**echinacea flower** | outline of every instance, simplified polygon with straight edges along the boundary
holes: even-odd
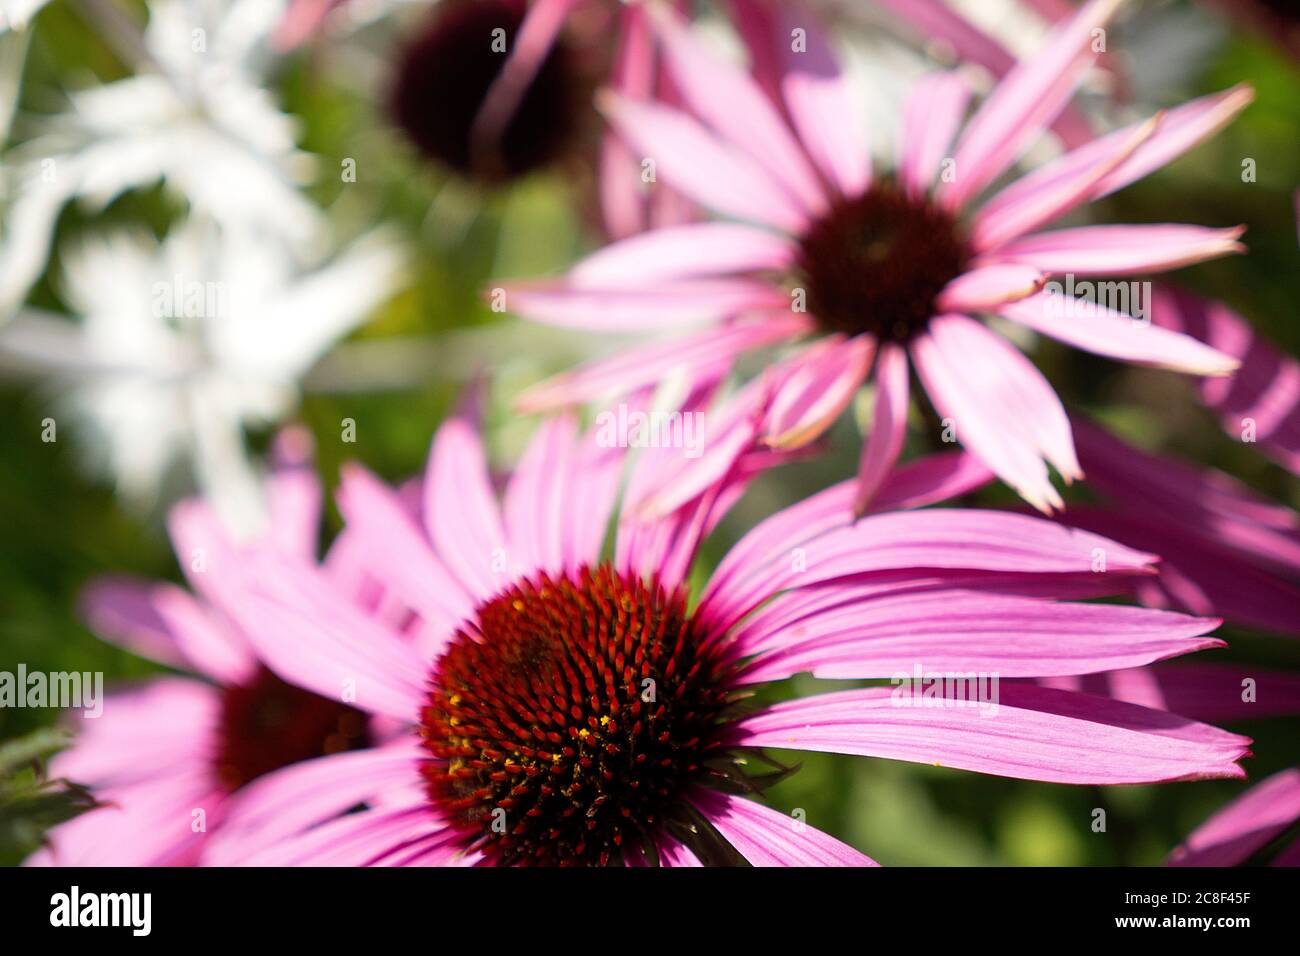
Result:
[[[111,479],[124,498],[141,509],[156,505],[171,466],[182,462],[223,519],[240,529],[247,527],[259,499],[255,470],[245,445],[244,428],[276,424],[297,405],[301,379],[329,347],[363,322],[392,292],[402,268],[402,252],[380,229],[359,239],[333,259],[312,270],[303,269],[279,240],[261,233],[236,233],[195,216],[174,227],[161,243],[142,233],[121,233],[87,237],[62,249],[61,292],[75,319],[28,308],[0,331],[0,356],[56,393],[57,405],[69,412],[93,469]]]
[[[268,775],[245,789],[210,849],[214,864],[657,864],[863,865],[870,859],[800,819],[789,818],[756,800],[764,785],[764,747],[882,757],[1035,780],[1106,785],[1240,775],[1247,739],[1159,711],[1025,684],[1003,687],[994,712],[927,698],[920,687],[868,687],[754,707],[749,692],[801,672],[824,678],[885,678],[917,669],[1020,677],[1083,673],[1148,662],[1220,643],[1205,634],[1216,622],[1163,611],[1066,600],[1116,590],[1130,575],[1151,573],[1153,557],[1037,517],[976,510],[883,511],[941,500],[987,478],[984,469],[959,452],[919,460],[889,476],[868,517],[852,522],[853,481],[843,482],[762,521],[731,548],[697,596],[688,587],[697,547],[754,474],[743,462],[683,507],[645,522],[636,506],[680,449],[642,448],[620,507],[615,507],[624,454],[566,417],[544,423],[507,482],[500,508],[475,428],[455,417],[438,429],[419,491],[418,518],[398,494],[355,465],[345,472],[338,496],[349,536],[369,574],[409,609],[420,638],[413,642],[361,613],[309,562],[267,552],[246,557],[239,618],[261,654],[284,679],[326,696],[354,687],[356,706],[410,728],[384,747],[327,757]],[[612,547],[602,546],[616,518]]]
[[[669,68],[690,111],[605,95],[609,118],[635,150],[655,163],[658,177],[694,201],[730,219],[651,231],[603,248],[559,280],[507,286],[507,307],[526,317],[576,329],[610,331],[676,330],[704,320],[711,325],[578,369],[521,398],[521,408],[539,409],[592,400],[647,384],[671,368],[710,366],[759,346],[816,335],[797,370],[779,380],[764,439],[772,448],[796,447],[823,433],[874,370],[877,395],[869,438],[863,450],[856,510],[866,507],[901,450],[910,395],[909,358],[936,409],[955,430],[956,438],[1040,511],[1061,506],[1047,463],[1068,480],[1081,476],[1064,408],[1045,377],[1013,345],[970,315],[990,312],[1099,355],[1207,376],[1231,372],[1237,360],[1184,335],[1045,287],[1052,276],[1121,276],[1157,272],[1238,251],[1241,230],[1181,225],[1100,225],[1036,232],[1038,228],[1159,168],[1223,126],[1253,98],[1246,86],[1207,96],[1093,140],[975,203],[1062,110],[1096,55],[1095,32],[1103,28],[1120,0],[1093,0],[1053,33],[1040,53],[1017,64],[962,127],[970,92],[957,74],[936,74],[920,82],[905,108],[900,160],[894,177],[873,173],[855,91],[841,76],[827,42],[804,13],[787,8],[771,40],[784,73],[777,104],[740,68],[707,51],[669,11],[651,5]]]
[[[281,681],[261,663],[231,616],[231,572],[245,543],[231,537],[211,509],[198,499],[176,505],[169,522],[178,559],[192,591],[170,583],[115,577],[93,583],[84,596],[83,611],[97,633],[135,653],[197,676],[161,676],[108,694],[99,716],[82,718],[74,747],[53,759],[55,774],[92,787],[102,806],[51,830],[44,848],[28,862],[62,865],[176,865],[196,863],[209,836],[218,829],[232,793],[262,775],[293,762],[370,745],[381,737],[385,728],[336,697],[321,697]],[[277,464],[266,485],[268,518],[259,538],[266,546],[315,561],[322,492],[310,464],[307,434],[293,429],[279,435],[274,453]],[[354,589],[357,582],[345,535],[331,549],[325,573],[339,589]],[[371,601],[361,613],[383,613],[382,603]]]

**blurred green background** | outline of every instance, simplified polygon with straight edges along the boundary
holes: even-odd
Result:
[[[303,122],[301,144],[328,172],[352,156],[363,174],[355,187],[326,174],[311,192],[346,233],[381,218],[400,225],[415,249],[413,279],[346,345],[393,361],[393,380],[348,385],[334,355],[310,378],[298,417],[316,436],[319,468],[331,488],[341,462],[355,456],[389,479],[406,477],[422,468],[431,434],[463,385],[475,372],[491,370],[490,445],[498,463],[508,464],[533,424],[510,413],[505,396],[584,355],[587,345],[565,335],[529,329],[486,308],[479,293],[490,278],[555,273],[595,242],[588,191],[562,170],[487,196],[418,162],[389,128],[362,85],[341,82],[326,53],[304,51],[286,60],[273,79],[282,104]],[[809,823],[845,839],[887,865],[1101,865],[1158,863],[1180,838],[1244,785],[1212,782],[1107,789],[1036,784],[879,760],[784,754],[803,768],[771,792],[772,803],[786,811],[803,807]],[[40,441],[41,421],[50,411],[48,393],[29,384],[0,380],[0,669],[102,670],[111,685],[159,670],[96,639],[75,616],[76,595],[89,578],[108,571],[179,580],[158,510],[148,515],[122,509],[111,488],[84,478],[72,428],[51,445]],[[1097,206],[1096,221],[1177,221],[1215,225],[1247,224],[1248,254],[1181,271],[1177,278],[1195,291],[1227,301],[1290,354],[1300,353],[1300,269],[1293,192],[1300,183],[1300,70],[1283,53],[1254,35],[1235,31],[1199,69],[1188,69],[1187,96],[1249,81],[1258,99],[1235,124],[1185,158]],[[1300,503],[1296,481],[1250,447],[1230,440],[1196,399],[1192,383],[1173,374],[1128,368],[1042,341],[1033,357],[1069,404],[1104,420],[1137,444],[1210,462],[1293,507]],[[29,53],[23,104],[34,113],[48,108],[69,78],[111,80],[125,71],[114,55],[64,3],[41,13]],[[766,475],[706,547],[705,571],[753,520],[852,473],[858,448],[852,424],[840,423],[826,457]],[[1258,740],[1248,768],[1254,780],[1300,759],[1300,720],[1277,720],[1234,727]],[[1228,628],[1222,630],[1232,647],[1208,655],[1300,669],[1300,642]],[[108,208],[107,219],[164,230],[179,211],[160,189],[126,195]],[[0,788],[0,864],[20,861],[36,831],[19,828]],[[55,723],[57,712],[0,708],[0,741],[11,741]],[[59,223],[61,239],[104,225],[69,208]],[[22,766],[51,742],[30,738],[10,762]],[[46,279],[32,301],[59,310],[58,294]],[[971,500],[1012,506],[1014,497],[992,487]],[[1257,159],[1258,181],[1241,182],[1243,157]],[[356,444],[339,441],[344,417],[357,422]],[[798,679],[773,693],[807,693],[815,681]],[[1107,832],[1092,832],[1092,810],[1107,809]],[[908,456],[929,450],[920,430],[914,430]],[[330,509],[326,536],[338,530],[338,514]],[[28,823],[50,808],[29,806]],[[264,448],[268,433],[249,439]]]

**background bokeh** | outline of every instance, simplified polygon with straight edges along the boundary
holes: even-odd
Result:
[[[269,88],[301,124],[300,146],[327,172],[354,157],[362,174],[355,185],[324,174],[308,189],[342,235],[356,235],[380,220],[397,225],[412,249],[410,277],[360,330],[310,372],[297,418],[314,433],[319,467],[331,489],[342,461],[356,457],[388,479],[407,477],[422,467],[433,430],[467,381],[490,372],[489,437],[494,458],[506,465],[533,423],[510,413],[508,394],[588,353],[591,344],[521,324],[486,307],[480,291],[493,278],[554,273],[598,240],[591,226],[590,185],[563,168],[487,195],[418,161],[390,128],[374,101],[382,88],[382,56],[356,60],[324,47],[300,51],[276,66]],[[781,809],[805,808],[809,822],[866,850],[884,864],[1152,864],[1243,784],[1219,781],[1108,789],[1027,783],[879,760],[790,753],[803,768],[770,792]],[[52,444],[41,441],[41,420],[51,413],[49,390],[17,375],[0,377],[0,669],[101,670],[112,685],[159,669],[96,639],[76,616],[77,592],[91,576],[109,571],[180,580],[162,523],[163,507],[126,507],[107,483],[86,477],[73,428]],[[1300,272],[1294,192],[1300,181],[1300,67],[1266,38],[1214,19],[1215,44],[1184,63],[1165,106],[1245,80],[1257,89],[1257,101],[1227,130],[1167,169],[1105,200],[1096,212],[1100,221],[1246,224],[1249,253],[1181,271],[1176,278],[1194,290],[1229,303],[1290,354],[1300,353]],[[1106,422],[1136,444],[1212,463],[1293,507],[1300,504],[1295,480],[1251,447],[1231,440],[1195,398],[1192,383],[1174,374],[1126,367],[1041,341],[1033,356],[1068,403]],[[119,57],[67,4],[55,2],[40,14],[29,49],[21,107],[31,115],[59,107],[58,89],[126,75]],[[706,547],[706,566],[755,518],[853,473],[857,446],[851,423],[841,423],[826,457],[766,475]],[[58,221],[59,242],[114,221],[163,233],[183,210],[160,188],[130,192],[93,217],[70,205]],[[1300,758],[1300,718],[1242,725],[1258,741],[1249,771],[1255,780]],[[1225,627],[1231,649],[1207,655],[1300,669],[1300,643]],[[6,805],[0,788],[0,863],[15,864],[29,849],[45,807]],[[0,742],[26,738],[32,752],[43,743],[28,736],[57,722],[52,710],[0,709]],[[57,253],[30,301],[58,312]],[[972,500],[1014,506],[1013,495],[994,486]],[[23,765],[31,753],[0,749],[0,764]],[[1240,180],[1241,158],[1257,160],[1257,182]],[[1107,833],[1091,832],[1092,810],[1107,809]],[[340,422],[355,419],[357,442],[340,441]],[[182,473],[173,476],[170,497],[187,489]],[[256,449],[270,441],[270,430],[248,436]],[[916,429],[907,456],[927,450]],[[326,537],[339,527],[337,511],[329,511]]]

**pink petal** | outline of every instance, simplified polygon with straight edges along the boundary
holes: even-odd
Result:
[[[998,250],[997,259],[1017,262],[1047,273],[1086,275],[1126,275],[1145,274],[1178,268],[1225,255],[1244,252],[1246,248],[1237,241],[1244,232],[1244,226],[1220,229],[1188,225],[1165,224],[1161,225],[1102,225],[1059,230],[1018,238]]]
[[[347,523],[348,540],[372,574],[400,596],[404,602],[438,627],[448,632],[473,615],[475,603],[434,552],[431,545],[395,493],[360,465],[344,465],[337,497],[339,509]]]
[[[210,826],[219,823],[222,795],[215,792],[206,772],[187,767],[181,772],[162,774],[146,782],[100,791],[95,795],[106,805],[83,814],[48,832],[47,838],[53,843],[44,861],[58,866],[107,867],[193,865],[197,860],[207,833],[193,831],[194,810],[204,810]]]
[[[650,288],[660,280],[723,276],[737,273],[787,269],[794,257],[798,247],[787,237],[741,223],[704,222],[653,230],[606,246],[578,263],[569,272],[567,278],[570,286],[595,289]]]
[[[1247,753],[1248,739],[1162,712],[1081,695],[1024,685],[1000,685],[996,706],[945,706],[913,696],[907,685],[852,690],[784,702],[739,723],[733,736],[734,745],[841,753],[901,760],[1009,777],[1050,782],[1106,785],[1245,776],[1236,762]]]
[[[1164,555],[1159,577],[1141,582],[1136,594],[1148,606],[1180,607],[1195,613],[1216,615],[1242,625],[1283,634],[1300,634],[1295,608],[1300,605],[1300,588],[1208,535],[1193,532],[1170,521],[1151,517],[1151,513],[1128,513],[1076,506],[1069,509],[1068,523]]]
[[[722,559],[701,596],[700,608],[717,607],[725,617],[733,608],[722,610],[719,606],[723,593],[736,588],[738,583],[756,574],[766,574],[769,562],[789,556],[794,549],[826,532],[848,526],[853,519],[851,507],[856,490],[855,481],[845,481],[811,496],[761,521],[742,537]],[[962,494],[987,482],[991,475],[973,457],[962,453],[946,453],[920,459],[894,471],[885,481],[876,499],[876,511],[918,507]]]
[[[314,468],[311,433],[304,428],[290,426],[277,435],[272,451],[274,467],[267,483],[268,508],[270,515],[269,535],[276,546],[291,554],[308,559],[315,559],[319,543],[319,532],[323,503],[323,492]]]
[[[480,600],[491,598],[509,583],[505,576],[506,537],[487,467],[486,456],[475,425],[460,417],[452,417],[437,430],[429,456],[424,487],[424,516],[426,529],[441,558],[470,594]]]
[[[872,428],[864,443],[858,471],[858,484],[853,506],[856,515],[865,514],[899,456],[905,439],[909,398],[909,377],[906,351],[896,343],[889,342],[881,345],[875,375],[877,389]]]
[[[236,866],[263,849],[340,815],[359,805],[370,802],[386,791],[419,780],[420,745],[409,737],[392,746],[336,754],[294,764],[262,776],[236,792],[222,826],[205,852],[205,861],[211,865]]]
[[[1018,300],[1038,292],[1048,280],[1047,272],[1030,261],[1030,265],[1000,264],[978,266],[952,280],[939,294],[936,303],[940,311],[956,313],[991,310],[1004,303]]]
[[[804,671],[823,679],[878,678],[909,672],[920,661],[931,671],[995,674],[1006,678],[1095,672],[1137,666],[1224,643],[1204,636],[1219,622],[1142,608],[1095,604],[1070,604],[962,590],[936,591],[869,599],[805,618],[774,642],[745,670],[745,683],[780,680]],[[760,647],[747,645],[746,650],[760,651]]]
[[[927,194],[934,183],[942,161],[947,155],[965,113],[970,97],[970,88],[957,72],[932,73],[922,78],[910,92],[905,106],[898,164],[898,176],[909,195],[919,198]]]
[[[756,867],[820,866],[849,867],[879,865],[856,850],[798,819],[788,816],[750,800],[715,791],[700,791],[693,801],[709,822],[743,857]]]
[[[172,667],[184,669],[190,666],[177,646],[168,624],[157,609],[155,595],[158,590],[170,585],[123,576],[105,576],[93,580],[80,595],[79,612],[91,629],[99,636],[133,653]]]
[[[1241,361],[1241,366],[1230,379],[1203,379],[1199,384],[1201,399],[1218,413],[1225,432],[1241,441],[1249,424],[1260,449],[1294,474],[1300,474],[1300,364],[1255,331],[1251,324],[1220,302],[1204,301],[1184,291],[1156,286],[1153,293],[1152,318],[1157,325],[1189,335]]]
[[[660,835],[656,841],[660,865],[666,867],[678,867],[697,868],[703,865],[692,851],[678,841],[667,835]]]
[[[113,787],[145,782],[164,774],[183,771],[197,773],[210,768],[220,719],[221,693],[209,684],[191,678],[159,677],[128,689],[112,692],[103,702],[104,712],[97,718],[78,718],[76,745],[56,755],[51,762],[51,775],[98,787]]]
[[[814,355],[810,349],[809,356],[775,392],[763,440],[772,448],[787,450],[802,447],[820,436],[848,405],[866,377],[875,351],[875,340],[859,335]]]
[[[757,159],[731,143],[722,140],[684,112],[661,105],[627,99],[608,92],[598,99],[598,104],[634,152],[654,162],[656,177],[696,202],[723,215],[770,226],[796,235],[807,225],[808,212]]]
[[[415,650],[343,599],[314,567],[294,566],[281,557],[260,553],[249,557],[251,582],[240,603],[240,621],[262,660],[283,678],[332,700],[343,700],[369,713],[388,715],[402,721],[414,721],[424,703],[428,667]]]
[[[648,203],[642,187],[640,164],[622,139],[611,131],[603,135],[600,162],[600,197],[605,229],[612,238],[621,239],[638,234],[648,226]],[[612,88],[621,95],[633,99],[652,98],[656,71],[652,37],[642,8],[628,8],[622,14],[622,24],[613,66],[610,71]]]
[[[1227,125],[1254,99],[1254,90],[1244,83],[1220,93],[1202,97],[1165,112],[1155,135],[1136,150],[1133,155],[1098,184],[1092,198],[1102,198],[1164,166]]]
[[[1300,674],[1266,669],[1249,663],[1166,662],[1156,666],[1117,671],[1074,679],[1073,686],[1062,687],[1105,696],[1143,706],[1161,709],[1207,723],[1222,723],[1300,715]]]
[[[687,105],[727,140],[760,165],[807,212],[815,215],[825,211],[827,199],[813,169],[778,111],[758,86],[742,69],[716,56],[695,40],[684,21],[667,7],[655,5],[648,8],[652,23],[664,44],[668,66]],[[816,55],[814,45],[810,43],[810,53]]]
[[[1030,423],[1023,419],[1025,408],[1016,406],[1021,393],[1051,394],[1051,388],[1022,368],[1012,370],[1013,380],[1003,380],[1000,370],[1013,367],[1014,359],[995,344],[996,335],[987,331],[982,340],[973,335],[966,335],[981,357],[974,361],[948,331],[970,321],[963,316],[940,316],[930,322],[931,332],[916,337],[911,344],[912,357],[922,382],[937,411],[955,428],[956,438],[1037,509],[1047,513],[1064,505],[1052,483],[1042,456],[1042,439],[1052,434],[1050,428],[1062,415],[1058,398],[1039,412],[1047,416]],[[1063,456],[1065,449],[1058,434],[1055,447]]]
[[[1073,152],[1017,180],[989,199],[977,212],[972,229],[971,244],[976,252],[997,250],[1007,242],[1062,215],[1093,197],[1098,184],[1156,132],[1159,122],[1158,116],[1124,131],[1127,135],[1119,138],[1107,137]]]
[[[1241,864],[1300,819],[1300,770],[1292,768],[1273,775],[1250,789],[1221,809],[1188,836],[1184,842],[1171,853],[1169,863],[1178,866],[1235,866]]]
[[[250,676],[257,663],[241,636],[231,630],[226,620],[181,588],[160,584],[153,592],[152,599],[159,615],[166,624],[182,656],[199,672],[223,684],[236,684]]]
[[[765,560],[746,560],[745,573],[732,575],[724,585],[707,589],[699,610],[721,615],[729,624],[788,587],[806,587],[843,577],[910,568],[993,571],[1019,573],[1090,573],[1100,553],[1105,556],[1107,571],[1095,573],[1146,573],[1153,558],[1109,540],[1025,515],[972,509],[943,509],[932,511],[897,512],[869,516],[848,527],[842,527],[796,545],[800,554],[782,553]]]
[[[979,64],[997,76],[1003,76],[1015,66],[1015,60],[997,41],[976,27],[944,0],[876,0],[876,4],[911,25],[919,40],[928,41],[933,38],[947,44],[960,60]]]
[[[538,73],[556,43],[565,21],[579,0],[534,0],[525,12],[523,20],[514,36],[505,62],[486,92],[470,132],[471,156],[482,150],[491,150],[504,135]]]
[[[1122,0],[1092,0],[1071,19],[1056,28],[1041,51],[1019,63],[1005,76],[969,122],[957,146],[955,161],[957,176],[954,182],[941,184],[938,193],[950,208],[960,207],[1006,170],[1019,156],[1034,137],[1051,124],[1068,103],[1083,76],[1096,60],[1093,31],[1105,25]]]
[[[1236,549],[1251,562],[1266,565],[1287,576],[1300,575],[1300,514],[1262,495],[1226,473],[1169,456],[1156,456],[1134,447],[1078,415],[1073,423],[1093,482],[1126,510],[1138,517],[1168,515],[1164,523],[1178,530],[1194,530],[1211,543]]]
[[[371,865],[413,846],[432,841],[444,841],[450,837],[445,825],[425,803],[409,806],[366,810],[337,818],[296,837],[267,845],[240,863],[245,866],[360,866]]]
[[[1040,294],[1000,307],[1000,313],[1043,334],[1094,353],[1128,361],[1200,375],[1226,375],[1238,368],[1238,361],[1187,336],[1175,333],[1096,304],[1046,290]]]
[[[789,310],[791,301],[789,294],[770,282],[748,278],[710,278],[656,283],[640,288],[597,289],[549,280],[512,284],[506,288],[506,301],[511,311],[533,320],[561,327],[602,331],[658,331],[669,325],[691,325],[760,310]]]
[[[678,371],[691,375],[730,363],[740,353],[798,336],[812,327],[805,314],[781,312],[750,322],[739,322],[633,348],[605,359],[598,359],[526,389],[516,400],[516,408],[527,414],[618,395],[657,384]]]
[[[572,416],[562,416],[542,422],[508,481],[504,505],[512,566],[518,573],[529,574],[541,569],[553,575],[570,566],[569,526],[576,511],[575,502],[570,496],[575,490],[572,479],[577,449],[577,422]]]
[[[782,61],[781,89],[788,112],[803,145],[822,173],[845,196],[858,196],[868,187],[871,177],[871,159],[866,137],[866,107],[860,88],[842,73],[821,24],[807,10],[784,7],[777,12],[777,51]],[[791,39],[795,29],[803,29],[806,48],[800,52],[793,51]]]
[[[1223,93],[1206,96],[1101,137],[1018,179],[986,202],[978,213],[974,239],[979,249],[991,249],[1007,239],[1042,224],[1084,202],[1101,198],[1163,166],[1223,127],[1253,99],[1253,91],[1241,85]],[[1110,168],[1116,157],[1124,157],[1118,166]]]

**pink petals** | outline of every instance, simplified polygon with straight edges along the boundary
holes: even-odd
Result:
[[[693,800],[713,827],[751,864],[758,867],[815,866],[876,866],[874,861],[850,847],[810,826],[800,819],[787,816],[753,801],[715,791],[702,791]]]
[[[959,127],[971,95],[969,87],[961,76],[955,72],[930,74],[919,81],[911,92],[905,106],[898,171],[900,180],[909,194],[918,197],[927,194],[933,185]]]
[[[1047,281],[1049,271],[1034,263],[1026,265],[999,264],[977,267],[962,274],[948,284],[939,295],[936,303],[942,312],[975,312],[992,310],[1005,303],[1020,300],[1041,290]]]
[[[723,214],[798,234],[809,220],[806,207],[789,193],[755,158],[709,131],[706,127],[682,112],[651,103],[634,101],[607,92],[599,101],[604,112],[633,150],[655,163],[656,175],[697,203]]]
[[[941,184],[938,194],[951,209],[962,206],[1007,169],[1036,136],[1064,109],[1083,75],[1096,59],[1095,31],[1104,28],[1121,0],[1091,0],[1076,16],[1056,29],[1044,48],[1031,58],[1023,60],[1006,75],[968,123],[958,143],[955,157],[956,177],[952,183]]]
[[[773,449],[786,450],[802,447],[822,434],[847,406],[867,375],[875,350],[875,342],[865,337],[857,337],[846,341],[827,340],[828,347],[811,349],[784,383],[778,387],[771,403],[764,442]]]
[[[669,67],[688,106],[724,138],[758,162],[781,188],[807,213],[818,214],[825,208],[826,198],[809,163],[784,120],[756,83],[737,67],[712,54],[693,37],[684,22],[666,8],[658,5],[648,8],[667,55]],[[838,104],[835,87],[825,85],[838,80],[825,48],[813,41],[807,55],[817,60],[809,68],[821,71],[822,84],[794,74],[792,88],[808,122],[811,118],[810,109],[823,110]],[[832,96],[832,103],[817,102],[818,97]],[[850,158],[848,162],[866,157],[864,148],[859,156]],[[819,130],[822,122],[812,122]]]
[[[1004,315],[1044,334],[1096,354],[1198,375],[1227,375],[1239,366],[1238,360],[1186,336],[1117,312],[1100,305],[1045,291],[1034,296],[1002,306],[999,311]]]
[[[877,391],[871,431],[865,440],[858,472],[858,485],[853,507],[855,515],[865,514],[881,485],[897,460],[905,440],[909,398],[909,377],[906,351],[896,343],[886,343],[880,348],[875,377]]]
[[[1222,809],[1194,831],[1170,856],[1169,864],[1179,866],[1232,866],[1242,864],[1253,854],[1289,828],[1300,816],[1300,770],[1292,768],[1278,773],[1256,785]]]
[[[845,196],[857,195],[866,189],[871,179],[871,159],[866,136],[866,107],[860,89],[841,72],[822,25],[817,24],[809,11],[783,6],[776,17],[775,42],[783,69],[780,84],[785,104],[801,142],[824,176]],[[798,35],[801,30],[806,48],[794,50],[793,38]]]
[[[932,319],[930,332],[913,340],[911,352],[920,376],[935,407],[954,430],[957,438],[1033,506],[1047,513],[1064,505],[1050,480],[1044,460],[1051,461],[1068,481],[1082,474],[1075,459],[1067,418],[1058,398],[1041,374],[1015,348],[985,327],[964,316],[950,315]]]
[[[852,754],[893,759],[1016,778],[1075,784],[1118,784],[1245,776],[1236,762],[1247,753],[1248,739],[1160,712],[1085,696],[1022,685],[1002,685],[995,708],[972,705],[944,706],[945,701],[927,701],[902,685],[834,693],[780,703],[742,722],[733,738],[736,745]]]
[[[1178,268],[1225,255],[1245,252],[1244,246],[1237,241],[1244,232],[1244,226],[1218,229],[1189,225],[1164,224],[1160,225],[1101,225],[1059,230],[1025,237],[1013,241],[998,250],[998,258],[1018,262],[1045,273],[1114,276],[1147,274]]]

